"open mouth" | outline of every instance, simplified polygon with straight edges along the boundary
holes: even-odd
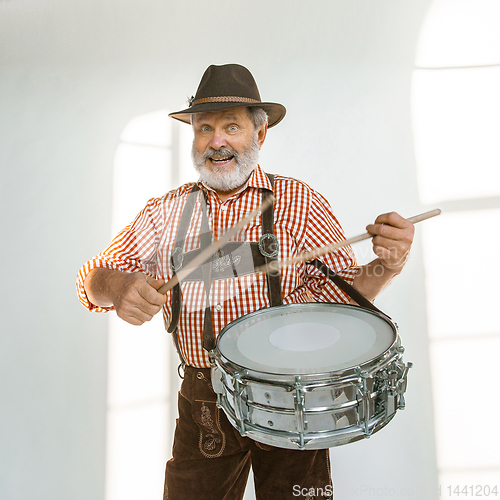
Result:
[[[209,157],[209,160],[215,165],[223,165],[230,162],[234,157],[233,155],[227,155],[225,156],[215,156]]]

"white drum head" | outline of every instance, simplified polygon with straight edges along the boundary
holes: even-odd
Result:
[[[396,332],[394,326],[382,317],[361,308],[339,304],[311,303],[313,304],[295,304],[261,310],[242,317],[224,329],[218,340],[218,349],[225,358],[234,363],[249,369],[272,374],[306,374],[332,372],[342,370],[364,364],[380,355],[390,348],[396,339]]]

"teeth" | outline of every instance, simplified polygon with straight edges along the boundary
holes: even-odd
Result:
[[[217,158],[213,158],[212,156],[211,160],[215,162],[224,162],[229,160],[233,157],[230,156],[229,157]]]

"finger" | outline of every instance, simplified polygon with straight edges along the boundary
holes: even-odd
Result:
[[[158,290],[165,282],[165,280],[161,279],[156,279],[149,276],[146,276],[146,280],[149,285],[151,286],[156,290]]]
[[[404,229],[413,226],[412,223],[395,212],[390,212],[383,214],[379,215],[376,219],[374,225],[382,224],[392,226],[400,229]]]
[[[396,212],[391,212],[383,214],[378,216],[375,222],[381,224],[385,224],[400,228],[404,228],[412,225],[412,223],[400,215]]]
[[[160,312],[163,306],[163,304],[159,305],[152,304],[149,302],[143,299],[142,299],[136,303],[135,306],[137,310],[141,311],[141,313],[145,315],[150,317],[147,321],[150,319],[159,312]]]
[[[163,280],[157,280],[148,277],[146,284],[138,289],[139,295],[147,302],[152,305],[162,307],[166,302],[167,296],[160,293],[156,290],[165,283]],[[151,285],[149,280],[151,280]]]
[[[408,245],[412,243],[414,235],[414,231],[413,227],[409,227],[404,229],[397,228],[392,226],[386,225],[373,224],[368,226],[367,227],[368,232],[376,237],[384,238],[389,240],[405,242]]]
[[[399,254],[391,250],[384,247],[377,246],[373,248],[374,252],[381,261],[385,268],[391,269],[396,268],[402,265],[406,260],[408,256],[408,253]]]
[[[400,239],[390,238],[378,235],[373,238],[372,242],[374,246],[378,246],[383,247],[396,252],[403,253],[408,250],[409,246],[404,238]]]
[[[374,236],[380,236],[389,239],[397,241],[404,241],[408,244],[412,243],[414,236],[414,227],[412,226],[402,229],[396,227],[383,224],[374,224],[366,226],[366,228],[369,233]]]
[[[378,245],[374,245],[373,248],[374,253],[381,258],[395,261],[398,261],[405,256],[409,252],[401,251],[394,246],[388,247]]]
[[[154,315],[148,314],[143,311],[139,308],[132,308],[128,309],[121,309],[116,311],[118,316],[121,319],[135,326],[139,326],[151,320]]]
[[[373,251],[378,257],[384,261],[392,261],[394,258],[394,256],[390,249],[380,246],[373,246]]]

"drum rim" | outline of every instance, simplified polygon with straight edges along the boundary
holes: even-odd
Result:
[[[215,363],[221,365],[231,368],[234,373],[240,373],[243,371],[248,374],[251,379],[258,380],[258,377],[251,377],[249,373],[263,374],[280,380],[299,377],[304,381],[333,376],[340,378],[339,373],[343,376],[349,376],[355,373],[358,368],[362,368],[375,363],[376,367],[385,358],[391,358],[395,349],[401,345],[401,342],[397,326],[393,320],[387,315],[373,311],[363,307],[352,304],[315,302],[308,302],[304,303],[296,303],[264,308],[249,313],[233,321],[224,327],[217,337],[217,341],[214,351],[214,355]],[[371,315],[376,316],[388,323],[395,334],[394,340],[389,347],[378,355],[359,364],[340,369],[318,373],[276,373],[249,368],[239,364],[231,360],[223,353],[219,350],[219,340],[228,330],[249,317],[268,313],[271,309],[275,310],[296,308],[305,306],[305,305],[335,307],[354,309],[362,311]]]

